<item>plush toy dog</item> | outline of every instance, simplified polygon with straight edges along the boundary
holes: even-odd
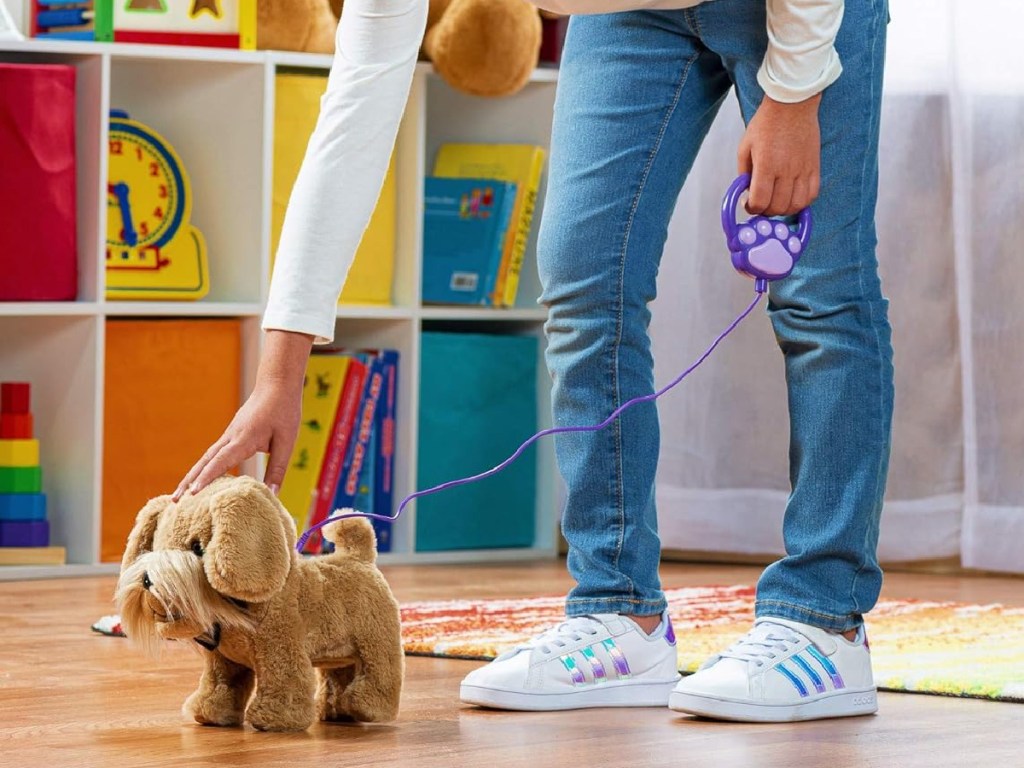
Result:
[[[375,563],[376,551],[372,525],[362,518],[343,520],[324,528],[325,537],[336,545],[333,554],[303,560],[295,551],[295,522],[267,487],[250,477],[224,478],[176,503],[168,495],[152,499],[139,513],[124,555],[116,595],[126,635],[154,653],[164,639],[194,642],[199,646],[206,665],[197,690],[185,702],[184,713],[205,725],[237,726],[246,721],[259,730],[305,730],[318,717],[323,720],[389,721],[397,716],[404,664],[397,603]]]

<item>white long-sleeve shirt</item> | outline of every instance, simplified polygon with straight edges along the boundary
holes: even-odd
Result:
[[[336,51],[316,127],[312,135],[288,205],[280,239],[263,327],[312,334],[319,344],[333,340],[338,296],[381,191],[408,96],[427,17],[428,0],[346,0],[336,36]],[[766,0],[769,45],[757,78],[766,95],[780,102],[799,102],[820,92],[838,78],[842,68],[833,46],[843,15],[843,0]],[[538,7],[564,14],[588,14],[640,9],[676,9],[696,6],[705,0],[532,0]]]

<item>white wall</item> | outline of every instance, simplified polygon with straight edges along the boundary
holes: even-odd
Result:
[[[27,8],[28,0],[0,0],[1,2],[5,4],[13,20],[16,27],[22,32],[27,34],[28,20],[28,12]]]

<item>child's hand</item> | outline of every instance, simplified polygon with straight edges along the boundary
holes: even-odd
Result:
[[[812,203],[818,195],[820,180],[820,132],[817,113],[821,94],[793,105],[777,102],[766,96],[748,126],[738,151],[738,172],[752,175],[746,207],[749,213],[773,216],[795,214]]]
[[[187,492],[196,493],[218,477],[258,452],[269,453],[264,481],[276,494],[283,480],[299,429],[303,379],[312,341],[311,337],[280,331],[269,331],[254,390],[239,410],[219,440],[212,445],[179,484],[173,495],[176,501]]]

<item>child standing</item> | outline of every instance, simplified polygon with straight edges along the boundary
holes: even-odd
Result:
[[[882,578],[875,554],[887,470],[893,396],[890,329],[877,271],[874,219],[887,0],[545,0],[544,7],[571,14],[555,104],[548,189],[538,248],[556,426],[598,423],[625,401],[654,392],[648,309],[674,203],[716,112],[733,87],[748,128],[738,151],[738,170],[753,173],[747,209],[754,214],[789,215],[816,201],[814,238],[791,276],[771,286],[769,312],[785,361],[791,416],[791,492],[784,525],[787,555],[766,569],[758,584],[755,625],[748,634],[683,681],[677,674],[675,641],[658,575],[660,553],[654,497],[659,432],[655,404],[638,404],[603,432],[557,435],[556,455],[568,492],[562,527],[569,546],[568,567],[577,584],[567,597],[567,621],[467,676],[461,688],[464,702],[525,710],[609,706],[658,706],[725,719],[772,721],[864,714],[877,710],[863,618],[878,598]],[[409,88],[427,0],[348,0],[338,34],[339,46],[326,99],[288,210],[264,325],[268,335],[255,390],[222,437],[190,471],[176,493],[199,487],[258,450],[270,452],[266,482],[279,485],[297,432],[302,375],[312,341],[332,338],[336,298],[381,184]]]

